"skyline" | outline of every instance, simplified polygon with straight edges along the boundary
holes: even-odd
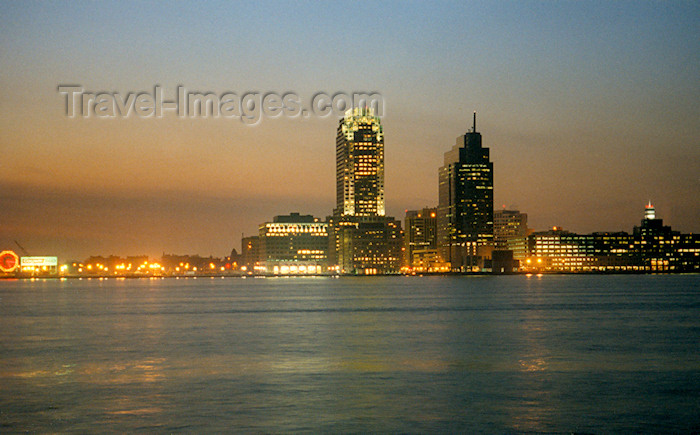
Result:
[[[479,127],[494,164],[494,203],[527,212],[531,229],[543,229],[556,225],[575,232],[631,230],[638,222],[640,205],[652,200],[665,223],[682,232],[700,232],[700,82],[696,75],[700,65],[700,6],[692,3],[631,3],[520,2],[456,4],[389,3],[365,6],[373,12],[356,19],[338,3],[328,5],[264,3],[258,10],[248,5],[179,6],[98,4],[6,4],[0,28],[1,87],[6,95],[0,102],[0,142],[4,155],[0,179],[1,249],[12,249],[16,239],[33,254],[80,258],[95,254],[158,254],[166,252],[222,256],[239,246],[241,233],[254,234],[258,224],[278,215],[295,211],[320,216],[331,215],[334,202],[334,143],[337,118],[265,119],[254,128],[227,119],[71,119],[64,116],[64,97],[55,91],[58,85],[80,83],[87,89],[126,93],[181,84],[195,91],[293,91],[306,96],[318,92],[378,91],[385,99],[386,213],[403,219],[403,210],[437,206],[437,174],[444,153],[469,129],[472,111],[479,111]],[[349,31],[335,28],[333,17],[347,17]],[[371,66],[354,67],[356,59],[366,59]]]

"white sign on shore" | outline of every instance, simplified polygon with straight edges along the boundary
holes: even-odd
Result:
[[[33,256],[29,257],[25,256],[20,258],[21,267],[32,266],[37,266],[41,267],[46,266],[58,266],[58,261],[57,257],[45,257]]]

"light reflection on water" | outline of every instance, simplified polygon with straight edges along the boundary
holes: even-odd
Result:
[[[0,324],[3,333],[0,362],[0,432],[186,431],[301,432],[614,432],[618,431],[683,432],[698,430],[700,357],[698,353],[700,293],[699,276],[513,276],[509,277],[464,277],[347,279],[24,281],[0,282]]]

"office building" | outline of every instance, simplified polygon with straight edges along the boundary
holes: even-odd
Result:
[[[337,200],[334,215],[363,216],[385,216],[384,187],[384,139],[382,126],[379,117],[374,116],[372,108],[355,108],[347,112],[344,118],[340,120],[336,138],[336,186]]]
[[[368,216],[331,216],[329,220],[329,256],[337,274],[359,274],[364,275],[387,274],[395,274],[400,272],[402,260],[402,237],[401,222],[390,217]]]
[[[399,273],[401,264],[402,252],[402,233],[400,221],[385,215],[384,186],[384,137],[380,118],[375,116],[371,108],[356,108],[346,112],[344,118],[339,121],[336,138],[336,207],[332,217],[329,217],[329,262],[337,274],[376,274]]]
[[[494,211],[493,223],[494,227],[494,249],[500,251],[509,250],[513,252],[513,258],[517,260],[524,259],[527,255],[527,237],[528,233],[527,222],[527,214],[519,212],[518,210],[508,210],[504,209]]]
[[[437,250],[437,208],[424,208],[421,210],[410,210],[406,211],[405,219],[404,248],[404,265],[408,270],[422,272],[429,271],[435,271],[439,266],[439,260]]]
[[[654,206],[650,202],[645,206],[644,215],[640,226],[635,226],[633,230],[634,243],[633,250],[640,268],[645,271],[660,272],[674,271],[695,272],[700,271],[700,235],[692,234],[682,234],[678,231],[673,231],[671,227],[663,225],[663,220],[657,217]]]
[[[297,274],[319,274],[326,273],[328,268],[328,223],[322,222],[310,215],[301,215],[297,213],[292,213],[288,215],[275,216],[272,222],[265,222],[259,226],[259,273],[280,275]]]
[[[581,235],[566,231],[559,227],[554,227],[550,230],[534,232],[528,237],[528,254],[522,266],[526,269],[535,269],[541,271],[583,271],[590,270],[598,264],[595,254],[594,235]]]
[[[476,112],[471,130],[458,138],[453,148],[444,154],[444,164],[439,170],[439,203],[437,211],[438,250],[442,261],[450,263],[452,271],[473,271],[485,269],[493,246],[493,165],[489,158],[489,149],[482,146],[482,135],[476,131]]]
[[[528,237],[528,256],[520,264],[522,270],[536,272],[544,271],[559,272],[591,272],[595,271],[626,272],[700,272],[700,236],[693,234],[683,234],[663,225],[662,219],[657,218],[654,207],[649,203],[645,209],[641,225],[635,227],[632,234],[624,232],[596,232],[591,234],[581,235],[565,231],[557,227],[548,231],[531,233]]]

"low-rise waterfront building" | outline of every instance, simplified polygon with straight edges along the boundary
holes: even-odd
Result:
[[[700,272],[700,236],[695,234],[682,234],[664,225],[661,219],[656,218],[653,206],[648,203],[640,226],[636,226],[632,234],[621,232],[598,232],[584,235],[572,233],[556,227],[548,231],[531,233],[528,237],[528,252],[525,260],[521,262],[521,269],[527,271],[580,272],[605,271],[614,272]]]
[[[275,216],[272,222],[263,223],[259,227],[259,236],[260,258],[257,271],[262,273],[279,275],[298,274],[322,274],[328,272],[328,222],[323,222],[311,215],[301,215],[296,212],[289,215]]]
[[[343,215],[329,217],[329,254],[331,266],[337,274],[362,274],[367,275],[400,273],[402,258],[402,231],[400,221],[388,216],[357,216]]]

